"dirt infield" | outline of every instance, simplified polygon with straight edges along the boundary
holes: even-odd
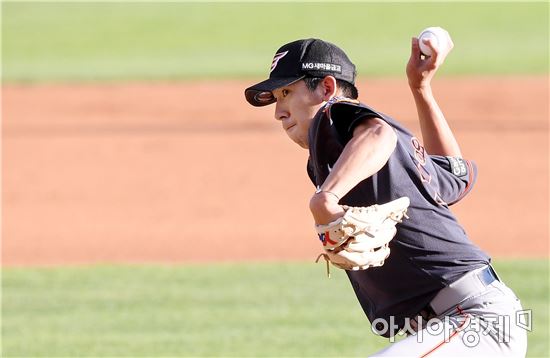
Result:
[[[242,91],[248,82],[198,82],[94,85],[3,85],[3,171],[2,202],[3,265],[41,265],[104,262],[187,262],[198,261],[314,259],[319,250],[307,207],[313,189],[305,173],[306,152],[289,141],[276,121],[272,119],[272,108],[253,109],[244,102]],[[548,256],[548,81],[546,76],[532,77],[438,79],[434,86],[442,107],[460,142],[465,156],[476,161],[479,167],[478,183],[471,194],[453,209],[474,241],[494,256]],[[402,121],[418,134],[414,105],[404,80],[380,79],[359,84],[362,100]]]

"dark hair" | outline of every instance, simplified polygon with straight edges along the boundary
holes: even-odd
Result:
[[[346,81],[336,79],[337,87],[341,90],[343,96],[353,99],[358,99],[358,91],[356,87],[352,84]],[[324,79],[320,77],[305,77],[304,80],[306,86],[310,91],[314,91],[317,87],[320,82]]]

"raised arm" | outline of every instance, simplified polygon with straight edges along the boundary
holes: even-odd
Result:
[[[448,39],[447,43],[437,49],[430,40],[424,42],[432,49],[432,56],[423,58],[421,56],[419,45],[419,41],[416,37],[412,39],[411,55],[406,69],[409,85],[414,98],[418,114],[424,146],[429,154],[461,157],[461,151],[449,125],[444,116],[433,95],[431,85],[431,81],[436,72],[454,46],[450,37],[447,33]]]
[[[347,144],[321,187],[322,191],[313,195],[310,201],[310,209],[317,224],[326,224],[342,216],[344,212],[338,201],[359,183],[379,171],[387,162],[395,148],[397,141],[397,137],[393,129],[383,120],[376,118],[370,118],[362,121],[354,130],[352,139]]]

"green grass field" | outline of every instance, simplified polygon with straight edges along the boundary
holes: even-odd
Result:
[[[387,341],[370,333],[369,324],[361,310],[343,273],[336,270],[329,281],[324,274],[324,265],[310,263],[250,264],[187,265],[183,266],[99,266],[68,268],[5,268],[3,274],[3,356],[365,356],[385,346]],[[502,277],[520,295],[524,308],[533,309],[533,330],[529,335],[529,357],[548,357],[548,281],[548,260],[496,261],[496,267]]]
[[[360,76],[402,75],[410,50],[410,38],[428,26],[437,25],[448,29],[455,41],[455,49],[442,70],[442,74],[519,74],[548,73],[548,2],[441,3],[198,3],[64,2],[2,2],[3,81],[42,81],[144,79],[237,78],[266,75],[274,51],[284,43],[298,38],[319,37],[340,44],[357,64]]]

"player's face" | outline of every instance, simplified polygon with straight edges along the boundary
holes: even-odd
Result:
[[[313,118],[324,103],[324,99],[322,92],[319,88],[313,92],[308,89],[303,79],[293,84],[276,89],[273,93],[276,99],[275,118],[281,122],[284,130],[291,139],[302,147],[308,149],[308,131]]]

